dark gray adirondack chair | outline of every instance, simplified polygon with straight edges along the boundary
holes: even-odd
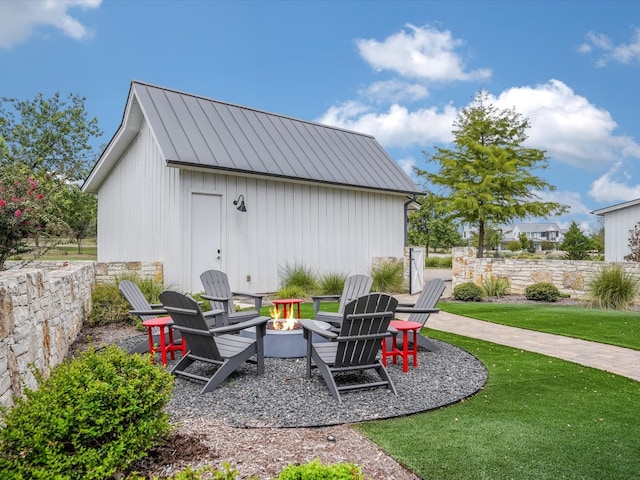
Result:
[[[341,402],[340,392],[373,387],[385,387],[397,395],[395,387],[379,357],[383,338],[390,337],[389,324],[395,314],[397,299],[385,294],[375,293],[357,298],[345,305],[342,322],[338,333],[319,328],[313,320],[301,320],[307,345],[306,364],[306,378],[310,378],[312,362],[316,365],[334,398]],[[380,377],[379,381],[365,380],[359,383],[337,383],[340,374],[373,369]],[[312,342],[312,332],[330,340],[330,342]]]
[[[440,310],[434,307],[441,297],[445,289],[445,284],[443,280],[435,278],[426,282],[415,304],[407,303],[399,303],[396,313],[411,313],[406,320],[421,323],[424,328],[429,316],[433,313],[438,313]],[[418,345],[430,351],[437,351],[438,349],[435,343],[424,335],[418,335]],[[402,339],[402,332],[398,332],[400,339]],[[412,336],[410,336],[410,341],[412,340]]]
[[[180,331],[187,344],[187,354],[170,370],[172,374],[206,382],[200,393],[207,393],[218,387],[225,379],[245,362],[257,363],[257,374],[261,376],[264,372],[264,339],[268,317],[259,317],[232,325],[210,328],[197,302],[185,295],[171,291],[165,291],[160,296],[162,303],[174,321],[174,329]],[[218,366],[213,375],[209,377],[186,371],[188,367],[196,361],[204,362]],[[255,338],[248,338],[232,334],[249,327],[256,327],[256,333]],[[224,310],[217,310],[216,315],[224,315]]]
[[[166,310],[164,310],[162,304],[150,304],[139,288],[137,284],[128,280],[121,280],[118,285],[121,292],[132,308],[129,312],[132,315],[138,316],[142,321],[149,320],[155,318],[169,316]],[[149,344],[146,338],[129,349],[129,353],[147,353],[149,350]],[[180,343],[180,335],[178,332],[174,337],[174,343]],[[154,335],[154,342],[159,344],[159,335]],[[166,340],[168,343],[168,334]]]
[[[234,292],[231,290],[227,275],[223,272],[215,270],[208,270],[199,275],[204,288],[205,293],[201,297],[210,301],[213,309],[215,310],[219,309],[224,311],[225,315],[218,317],[220,321],[215,326],[219,326],[237,323],[260,316],[260,311],[262,304],[263,295],[241,292]],[[236,311],[234,303],[234,296],[250,298],[254,300],[254,309],[248,310]]]
[[[348,276],[345,282],[341,296],[334,295],[322,296],[312,296],[315,314],[315,319],[329,323],[335,327],[339,327],[342,321],[345,306],[354,299],[370,293],[371,288],[373,281],[369,276],[363,275]],[[340,301],[339,309],[337,313],[320,311],[321,301],[336,301]]]

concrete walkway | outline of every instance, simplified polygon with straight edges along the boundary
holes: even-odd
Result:
[[[429,328],[487,341],[520,349],[547,355],[586,366],[606,371],[640,381],[640,351],[556,335],[500,325],[443,312],[431,316],[426,324]]]
[[[487,341],[528,351],[538,353],[624,376],[640,382],[640,351],[639,351],[588,341],[500,325],[443,312],[430,316],[426,327],[438,330]],[[443,298],[451,297],[451,270],[443,269],[425,269],[424,274],[425,281],[434,278],[440,278],[444,280],[446,286]],[[419,294],[397,296],[401,302],[415,302]],[[407,317],[399,315],[400,319]]]

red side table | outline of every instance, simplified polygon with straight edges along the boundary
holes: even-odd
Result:
[[[175,359],[175,352],[180,350],[184,356],[187,352],[186,347],[186,343],[183,337],[180,346],[174,343],[173,331],[170,326],[173,322],[170,316],[165,317],[159,317],[141,322],[143,326],[147,327],[149,343],[149,351],[151,355],[151,362],[154,363],[154,355],[160,350],[162,365],[166,367],[167,361],[167,353],[170,353],[171,359]],[[159,328],[160,332],[159,334],[160,344],[158,349],[154,344],[152,332],[153,328]],[[169,340],[168,345],[165,339],[165,329],[168,329],[168,336]]]
[[[288,318],[288,312],[287,308],[290,308],[292,312],[294,305],[297,305],[297,318],[299,319],[301,318],[300,305],[303,301],[303,299],[295,298],[288,299],[283,299],[273,300],[271,304],[275,305],[277,311],[279,311],[279,305],[283,305],[283,318]]]
[[[393,336],[391,349],[387,351],[386,338],[383,338],[382,347],[382,363],[386,367],[386,357],[392,357],[392,363],[396,364],[397,357],[403,358],[403,372],[408,372],[408,357],[413,355],[413,367],[417,369],[418,363],[418,348],[417,335],[423,324],[416,322],[397,320],[391,320],[390,326],[403,333],[403,343],[401,351],[398,347],[396,335]],[[413,340],[412,342],[413,348],[409,350],[408,339],[409,332],[413,332]]]

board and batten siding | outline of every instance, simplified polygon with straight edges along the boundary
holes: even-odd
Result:
[[[403,212],[406,196],[361,190],[353,190],[262,178],[255,176],[239,176],[181,169],[182,213],[183,222],[190,217],[190,196],[194,193],[206,193],[220,196],[222,202],[221,239],[221,269],[227,273],[234,291],[269,292],[279,289],[282,270],[288,266],[301,265],[317,273],[342,273],[346,274],[369,273],[373,257],[401,257],[404,244]],[[174,259],[165,258],[165,279],[181,286],[194,292],[199,285],[188,285],[190,262],[184,250],[179,254],[181,271],[173,267]],[[232,202],[240,195],[244,196],[247,212],[239,212]],[[183,223],[183,243],[190,244],[190,229]],[[202,271],[212,267],[202,264]]]
[[[163,253],[168,245],[177,244],[177,233],[168,228],[175,213],[172,207],[174,203],[173,198],[165,196],[171,189],[157,187],[171,180],[171,170],[167,169],[156,142],[147,125],[144,123],[139,134],[123,154],[101,186],[98,197],[98,232],[97,239],[98,261],[104,262],[119,261],[164,261]]]
[[[374,257],[401,257],[404,245],[404,204],[407,196],[370,190],[335,187],[255,176],[245,176],[168,166],[149,127],[144,123],[139,134],[123,154],[100,187],[98,213],[98,261],[162,261],[166,286],[188,292],[202,291],[201,285],[193,281],[191,254],[198,256],[200,252],[191,252],[191,195],[196,194],[210,194],[220,197],[220,229],[221,251],[220,268],[227,273],[234,291],[270,292],[280,288],[282,270],[288,266],[302,265],[317,273],[368,274]],[[240,194],[244,195],[247,212],[239,212],[232,203]],[[204,263],[198,267],[202,271],[215,267]]]
[[[640,205],[634,205],[626,208],[622,208],[618,210],[607,212],[605,218],[605,262],[625,262],[624,257],[630,253],[628,244],[631,232],[634,230],[636,223],[640,222]]]

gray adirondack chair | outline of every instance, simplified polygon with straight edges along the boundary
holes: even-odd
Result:
[[[396,313],[409,313],[407,320],[420,323],[424,327],[430,315],[441,311],[434,307],[441,297],[445,289],[445,284],[443,280],[435,278],[426,282],[421,293],[415,303],[399,303]],[[418,345],[429,351],[437,351],[438,347],[435,343],[421,333],[418,337]],[[401,341],[403,333],[398,332]],[[413,336],[409,336],[410,344]]]
[[[174,321],[174,329],[180,332],[187,343],[188,353],[169,371],[174,375],[206,382],[200,393],[207,393],[218,387],[228,376],[239,368],[244,362],[257,363],[257,374],[261,376],[264,372],[264,339],[268,317],[259,317],[232,325],[210,328],[207,323],[197,302],[185,295],[171,291],[165,291],[160,296],[163,305]],[[215,372],[211,377],[206,377],[196,373],[187,371],[188,367],[197,361],[217,365]],[[256,333],[255,338],[247,338],[232,334],[249,327],[256,327]],[[224,315],[224,310],[216,310],[216,315]]]
[[[369,276],[363,275],[353,275],[346,278],[344,285],[342,294],[339,296],[335,295],[321,296],[312,296],[315,314],[315,319],[329,323],[336,328],[340,326],[343,318],[344,308],[348,303],[357,298],[370,293],[371,288],[373,281]],[[320,311],[322,301],[336,301],[340,301],[338,313],[330,312]]]
[[[226,273],[216,270],[208,270],[199,275],[204,288],[205,293],[202,298],[210,301],[213,309],[215,310],[219,309],[225,312],[224,316],[219,316],[219,321],[216,326],[232,324],[248,320],[260,316],[260,311],[264,295],[259,295],[251,293],[237,292],[232,292]],[[254,303],[254,309],[248,310],[236,311],[234,300],[235,297],[243,297],[252,299]]]
[[[346,304],[343,313],[343,319],[338,333],[319,328],[313,320],[301,320],[307,345],[306,362],[306,379],[311,377],[312,362],[316,365],[332,395],[337,401],[342,402],[340,392],[366,388],[385,387],[397,395],[395,387],[380,359],[382,339],[393,335],[389,330],[389,323],[393,319],[398,300],[386,294],[375,293],[359,297]],[[352,377],[349,383],[344,381],[339,382],[341,374],[373,369],[381,379],[372,382],[369,377],[364,377],[363,381],[357,383]],[[313,332],[331,341],[328,342],[312,342]]]
[[[119,289],[132,308],[129,312],[132,315],[138,316],[142,321],[149,320],[155,318],[169,316],[166,310],[164,310],[162,304],[150,304],[136,283],[129,280],[121,280],[118,285]],[[144,340],[129,348],[129,353],[147,353],[149,350],[149,344],[147,339]],[[180,343],[181,335],[178,333],[174,335],[174,343]],[[154,335],[154,342],[159,344],[159,334]],[[168,343],[168,334],[166,340]]]

